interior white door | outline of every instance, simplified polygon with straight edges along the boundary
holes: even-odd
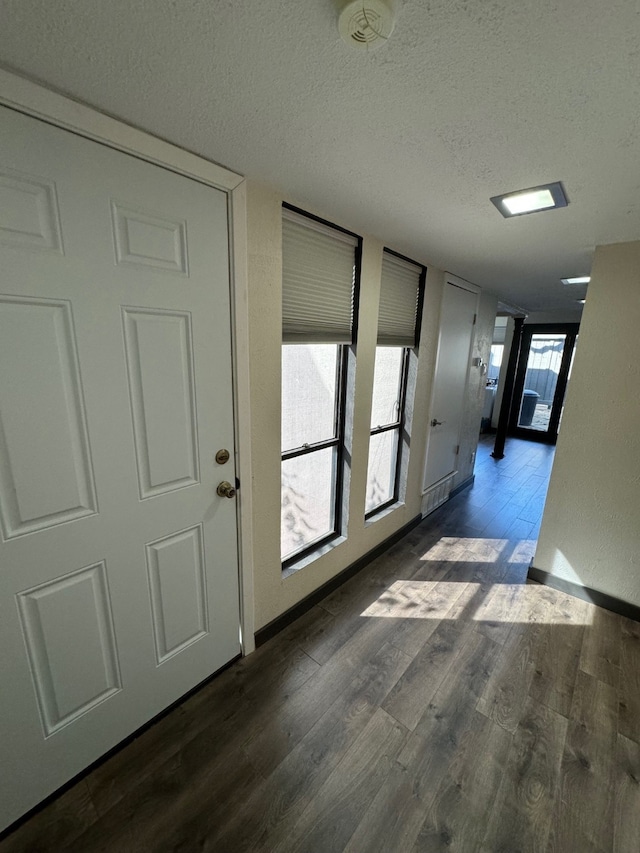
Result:
[[[231,357],[227,198],[223,192],[8,109],[0,109],[0,680],[0,826],[4,827],[240,652],[236,502],[216,495],[218,481],[235,482]],[[227,448],[231,460],[219,466],[214,457],[219,448]]]
[[[424,481],[424,491],[451,474],[456,470],[460,432],[465,404],[465,394],[469,368],[477,303],[477,293],[447,281],[444,287],[436,368],[432,398],[430,424],[429,428]]]

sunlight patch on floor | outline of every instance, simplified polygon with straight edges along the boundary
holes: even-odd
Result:
[[[473,611],[471,618],[478,622],[531,624],[574,625],[592,624],[592,608],[586,610],[582,607],[571,607],[573,599],[546,586],[517,584],[493,584],[489,586],[473,583],[398,580],[393,583],[371,604],[360,615],[364,617],[378,617],[427,620],[458,619]]]
[[[473,554],[473,562],[495,562],[510,541],[506,539],[492,539],[461,537],[443,537],[419,558],[423,561],[461,561]]]
[[[533,558],[535,552],[537,540],[533,539],[525,539],[518,542],[508,559],[508,563],[530,563]]]
[[[361,615],[363,616],[408,618],[417,619],[443,619],[451,609],[452,604],[461,594],[464,588],[463,584],[449,584],[432,581],[418,581],[398,580],[389,586]]]

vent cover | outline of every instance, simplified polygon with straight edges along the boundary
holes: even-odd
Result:
[[[367,49],[377,47],[384,43],[390,36],[395,24],[392,3],[387,0],[353,0],[342,5],[339,15],[338,26],[341,37],[346,43],[355,47]]]

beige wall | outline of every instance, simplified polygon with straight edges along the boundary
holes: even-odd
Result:
[[[640,361],[638,354],[638,338],[640,326],[640,242],[597,247],[588,294],[583,315],[573,373],[569,387],[540,535],[533,565],[560,578],[595,589],[637,605],[640,601]]]
[[[421,340],[418,362],[409,465],[405,499],[402,505],[365,523],[364,512],[371,401],[383,242],[364,234],[355,384],[353,402],[353,439],[347,536],[297,571],[283,577],[280,559],[280,398],[281,320],[281,194],[269,187],[249,181],[247,187],[250,370],[253,480],[252,485],[254,564],[255,622],[257,630],[279,616],[412,520],[420,511],[421,491],[428,412],[438,333],[439,313],[444,280],[443,272],[430,267],[426,258],[414,258],[428,266]],[[460,472],[459,481],[469,477],[479,430],[482,402],[478,379],[473,378],[469,386],[470,403],[463,430],[464,469]],[[473,351],[487,361],[496,302],[489,296],[482,299],[478,327],[481,331]],[[308,211],[332,220],[330,212],[310,210]],[[349,223],[336,223],[349,229]]]

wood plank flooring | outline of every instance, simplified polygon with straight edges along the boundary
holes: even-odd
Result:
[[[479,446],[475,484],[427,518],[404,539],[246,659],[242,659],[0,842],[0,853],[20,851],[212,851],[216,853],[422,853],[442,851],[513,853],[520,851],[639,853],[640,847],[640,625],[553,590],[524,582],[539,526],[553,452],[548,446],[510,439],[503,461],[490,458],[491,442],[485,438]]]

